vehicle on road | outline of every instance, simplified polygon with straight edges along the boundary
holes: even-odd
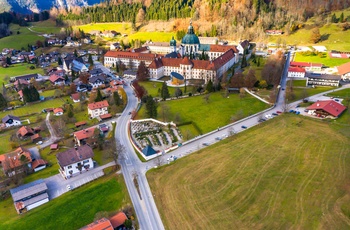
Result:
[[[306,109],[305,108],[304,112],[308,112],[310,110]]]
[[[44,142],[40,141],[35,144],[40,145]]]
[[[209,146],[209,143],[203,142],[205,143],[202,143],[203,146]]]
[[[168,158],[167,159],[168,162],[172,162],[176,160],[177,158],[178,157],[172,155]]]
[[[294,110],[289,110],[290,113],[294,113]]]
[[[247,129],[247,126],[242,125],[241,128],[243,129]]]
[[[131,115],[131,112],[128,112],[128,115]]]
[[[272,115],[271,114],[267,114],[266,113],[265,118],[268,119],[272,118]]]
[[[216,137],[215,140],[219,140],[218,141],[222,139],[221,137]]]
[[[72,189],[71,185],[67,185],[66,187],[67,191],[71,191]]]
[[[283,112],[281,111],[276,111],[277,114],[281,114]]]
[[[278,114],[276,113],[272,113],[273,116],[278,116]]]
[[[283,92],[285,89],[286,88],[282,88]]]
[[[297,103],[296,108],[300,107],[300,104],[298,104]]]

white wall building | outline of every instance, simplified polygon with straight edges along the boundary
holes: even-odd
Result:
[[[74,147],[63,152],[57,154],[57,158],[59,166],[60,166],[59,170],[62,176],[67,179],[88,170],[93,168],[94,166],[93,161],[92,159],[94,155],[93,151],[91,147],[87,145],[84,145],[80,146]]]
[[[305,69],[297,67],[289,67],[288,70],[288,77],[291,78],[303,78],[305,77],[305,73],[306,73]]]
[[[88,114],[89,114],[91,118],[95,118],[100,116],[101,115],[108,114],[108,107],[109,105],[107,101],[105,99],[104,101],[96,102],[88,104]]]

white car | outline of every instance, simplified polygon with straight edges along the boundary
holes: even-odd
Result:
[[[67,191],[71,191],[72,189],[70,185],[67,185],[66,187]]]
[[[35,144],[40,145],[44,142],[40,141]]]

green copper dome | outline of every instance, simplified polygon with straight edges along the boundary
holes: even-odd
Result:
[[[172,39],[170,41],[170,46],[176,46],[176,41],[173,36]]]
[[[200,44],[199,39],[195,34],[194,31],[192,24],[192,23],[191,21],[189,28],[188,26],[188,31],[186,35],[182,38],[182,44]]]

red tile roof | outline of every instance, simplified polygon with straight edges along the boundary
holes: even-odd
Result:
[[[19,79],[13,83],[15,84],[13,85],[17,86],[19,84],[25,85],[29,85],[30,83],[27,81],[23,79]]]
[[[99,109],[104,108],[109,106],[108,102],[105,100],[104,101],[96,102],[88,104],[88,108],[91,110]]]
[[[36,138],[41,138],[40,134],[33,134],[35,135],[31,136],[31,139],[32,141],[38,139]]]
[[[0,162],[2,162],[2,166],[5,171],[9,170],[7,169],[12,169],[20,166],[24,164],[23,163],[20,159],[23,154],[28,160],[28,163],[32,162],[31,154],[30,154],[29,150],[26,149],[22,147],[20,147],[15,150],[11,152],[6,154],[0,155]]]
[[[23,98],[23,91],[21,90],[19,91],[18,92],[19,96]]]
[[[341,65],[337,67],[338,71],[339,74],[342,75],[346,74],[350,72],[350,62],[348,62],[346,63]]]
[[[319,101],[306,108],[309,110],[322,110],[326,112],[335,117],[338,117],[342,112],[346,110],[346,107],[341,104],[336,102],[333,100],[328,100],[324,101]]]
[[[81,140],[86,139],[92,137],[94,133],[95,127],[91,127],[80,131],[75,132],[74,135],[78,140]]]
[[[58,144],[57,143],[55,144],[51,144],[50,147],[51,150],[55,150],[58,149]]]
[[[322,63],[318,63],[302,62],[290,62],[290,66],[293,67],[305,67],[303,68],[308,67],[321,67],[323,66]]]
[[[54,115],[55,114],[62,112],[63,114],[63,109],[61,108],[55,108],[53,111]]]
[[[84,121],[79,121],[81,122],[76,122],[75,125],[77,127],[84,125],[88,122]]]
[[[238,51],[236,46],[230,45],[210,45],[210,50],[208,51],[213,52],[221,52],[223,53],[229,50],[229,49],[233,49],[234,51],[234,52],[238,53],[240,51]]]
[[[128,219],[124,212],[121,212],[117,213],[117,214],[113,216],[109,219],[114,229],[115,228],[116,228],[124,224],[125,220],[127,220]]]
[[[213,67],[209,66],[208,67],[207,69],[211,68],[212,69],[216,70],[218,69],[231,60],[235,57],[235,52],[231,49],[230,49],[216,59],[212,61]]]
[[[153,58],[159,57],[162,55],[147,53],[137,53],[133,52],[117,51],[108,51],[105,55],[105,57],[126,58],[131,59],[143,60],[146,61],[151,61],[155,59]]]
[[[55,83],[57,81],[64,81],[64,78],[60,76],[54,74],[50,76],[49,80],[53,83]]]
[[[82,230],[114,230],[114,229],[111,223],[108,219],[104,218],[103,218],[96,221],[81,228],[79,229]]]
[[[304,68],[296,67],[289,67],[288,70],[288,72],[300,72],[305,73],[306,72]]]
[[[186,56],[182,59],[181,64],[184,65],[193,65],[192,61]]]
[[[33,161],[31,165],[32,165],[32,169],[34,169],[40,166],[47,165],[48,163],[48,162],[42,159],[37,159]]]
[[[75,93],[71,95],[72,99],[75,100],[75,101],[80,100],[80,97],[79,93]]]
[[[138,48],[137,48],[133,50],[133,52],[138,53],[144,52],[149,50],[147,48],[146,46]]]
[[[22,126],[17,132],[17,136],[19,136],[23,137],[27,135],[33,135],[34,133],[34,132],[32,128],[26,126]]]
[[[99,118],[103,119],[107,119],[112,117],[112,115],[110,114],[104,114],[99,116],[101,117]]]

